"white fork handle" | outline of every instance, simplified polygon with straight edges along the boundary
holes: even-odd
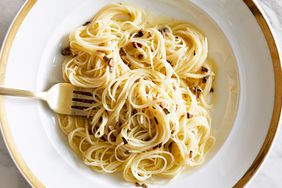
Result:
[[[3,87],[0,87],[0,95],[14,96],[21,97],[26,97],[37,98],[37,95],[33,92],[25,90],[16,89]]]

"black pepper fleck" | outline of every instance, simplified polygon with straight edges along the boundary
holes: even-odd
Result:
[[[128,144],[128,142],[123,136],[122,139],[124,143],[124,144]]]
[[[122,48],[121,47],[119,52],[120,56],[125,56],[126,54],[125,50]]]
[[[143,54],[139,54],[138,57],[138,59],[142,59],[144,57]]]
[[[161,32],[163,34],[167,33],[168,31],[169,33],[169,29],[167,27],[163,27],[163,28],[158,29],[160,33]]]
[[[142,44],[134,42],[132,44],[134,48],[142,48]]]
[[[162,110],[166,113],[164,114],[169,114],[170,113],[168,109],[166,108],[165,108]]]
[[[137,35],[134,36],[141,37],[145,34],[141,31],[142,30],[138,31]]]
[[[103,59],[106,63],[107,62],[109,61],[109,58],[106,56],[104,56]]]
[[[85,26],[86,26],[91,23],[91,21],[87,21],[82,25]]]
[[[196,98],[199,98],[202,91],[200,88],[194,87],[193,87],[192,91],[196,96]]]
[[[143,187],[141,188],[148,188],[148,186],[147,185],[143,183],[141,186]]]
[[[191,150],[189,153],[189,158],[192,158],[193,154],[193,152]]]
[[[135,184],[137,187],[148,188],[148,187],[145,183],[141,184],[137,182]],[[139,176],[141,175],[139,174],[138,174]]]
[[[105,57],[104,55],[103,60],[109,65],[110,69],[114,66],[113,62],[113,58],[108,58],[106,55]]]
[[[66,48],[61,49],[61,54],[64,56],[68,56],[72,54],[71,51],[70,47],[66,47]]]
[[[137,113],[137,110],[135,109],[133,109],[132,114],[133,115]]]
[[[158,121],[156,117],[154,117],[155,123],[158,124]]]
[[[207,83],[206,82],[209,77],[210,76],[205,76],[202,80],[203,83]]]
[[[206,67],[202,67],[201,70],[203,72],[208,72],[208,69]]]
[[[194,116],[189,113],[187,113],[187,118],[189,119],[193,117]]]

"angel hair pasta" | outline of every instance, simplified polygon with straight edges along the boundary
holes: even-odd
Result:
[[[69,48],[64,50],[64,55],[68,55],[63,65],[63,74],[66,81],[78,87],[92,89],[94,102],[90,108],[84,109],[89,113],[88,117],[65,116],[59,115],[59,124],[61,129],[68,138],[70,147],[78,154],[86,165],[99,172],[106,173],[121,172],[127,182],[150,183],[156,177],[172,178],[186,168],[202,164],[208,150],[215,140],[211,135],[211,119],[209,113],[210,105],[207,98],[212,90],[213,79],[215,75],[207,59],[208,51],[208,43],[206,37],[187,23],[179,22],[156,25],[151,25],[147,22],[145,13],[137,8],[121,4],[111,4],[100,10],[91,21],[78,28],[69,34]]]

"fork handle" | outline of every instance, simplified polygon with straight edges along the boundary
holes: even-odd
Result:
[[[32,98],[36,97],[35,93],[30,91],[17,89],[2,87],[0,87],[0,95],[14,96],[21,97],[32,97]]]

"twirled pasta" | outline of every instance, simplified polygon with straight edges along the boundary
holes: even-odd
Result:
[[[87,109],[90,117],[58,116],[60,128],[67,135],[70,146],[83,160],[85,164],[97,171],[105,173],[112,173],[121,171],[125,180],[131,182],[151,182],[152,177],[174,177],[186,167],[197,166],[203,162],[207,152],[214,140],[210,131],[211,120],[208,110],[211,106],[206,102],[212,87],[214,74],[207,60],[208,50],[208,45],[206,37],[186,23],[176,23],[152,26],[147,23],[145,15],[141,10],[127,5],[119,4],[113,4],[107,6],[99,11],[89,24],[80,27],[69,34],[69,42],[71,54],[65,61],[63,65],[63,72],[65,80],[78,87],[89,88],[93,89],[93,106]]]

